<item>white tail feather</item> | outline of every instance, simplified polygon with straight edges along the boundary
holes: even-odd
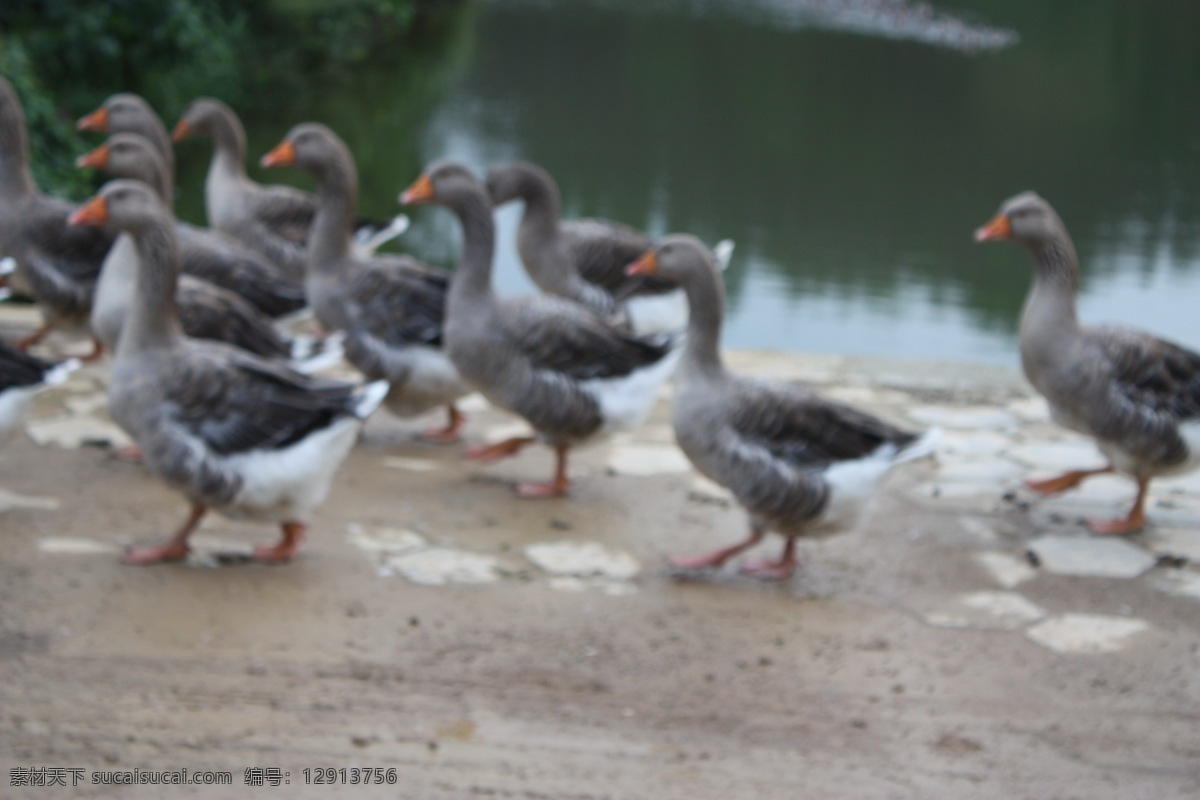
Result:
[[[735,242],[730,239],[723,239],[716,244],[712,249],[717,265],[720,271],[725,271],[729,265],[735,248]]]
[[[365,419],[379,407],[390,390],[390,383],[385,380],[378,380],[363,386],[359,394],[355,407],[355,415],[361,419]]]
[[[410,224],[409,216],[402,213],[395,216],[386,227],[372,233],[361,231],[356,232],[354,238],[354,246],[355,254],[360,257],[369,257],[375,254],[379,247],[403,234],[408,228]]]

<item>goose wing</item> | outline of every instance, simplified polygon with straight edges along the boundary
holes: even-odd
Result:
[[[670,337],[638,337],[625,333],[577,304],[547,296],[511,299],[505,306],[507,313],[502,316],[503,333],[519,353],[528,360],[533,368],[559,373],[577,380],[620,377],[657,362],[670,351],[673,341]]]
[[[353,413],[356,385],[307,376],[281,365],[244,354],[232,348],[196,342],[174,363],[169,382],[164,388],[164,403],[167,419],[189,436],[200,440],[212,454],[223,455],[284,448],[329,425],[342,416]]]

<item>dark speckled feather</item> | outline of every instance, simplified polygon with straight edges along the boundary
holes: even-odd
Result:
[[[554,297],[543,297],[536,300],[516,300],[507,304],[508,313],[503,317],[503,332],[513,343],[514,347],[535,369],[556,371],[578,380],[625,376],[637,369],[651,365],[665,356],[671,350],[672,340],[668,337],[635,337],[622,332],[591,314],[583,313],[575,305]]]

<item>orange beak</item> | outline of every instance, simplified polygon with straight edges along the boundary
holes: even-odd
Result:
[[[399,203],[404,205],[431,203],[434,199],[435,193],[431,180],[427,174],[421,174],[399,197]]]
[[[103,132],[107,130],[108,124],[108,116],[106,107],[100,107],[77,121],[77,129],[83,131],[96,131]]]
[[[1006,215],[1002,213],[997,215],[991,220],[983,226],[977,229],[974,234],[974,238],[978,242],[998,240],[1005,240],[1011,238],[1011,227],[1010,222]]]
[[[101,196],[94,196],[70,215],[67,222],[74,226],[103,226],[108,220],[107,209],[105,199]]]
[[[107,145],[101,145],[93,150],[76,158],[75,165],[80,168],[87,167],[103,170],[107,168],[108,160],[108,150]]]
[[[269,168],[272,167],[281,167],[292,166],[296,160],[294,148],[291,142],[285,139],[281,142],[273,149],[262,157],[260,161],[261,166]]]
[[[186,121],[187,120],[181,118],[177,123],[172,132],[171,136],[172,142],[178,142],[187,138],[191,132],[190,127]]]
[[[624,271],[627,276],[652,275],[656,273],[657,267],[656,251],[652,250],[648,250],[636,260],[625,267]]]

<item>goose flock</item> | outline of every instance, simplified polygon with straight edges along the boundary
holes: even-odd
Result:
[[[795,541],[849,527],[889,468],[933,452],[938,431],[909,431],[799,385],[734,374],[723,363],[720,343],[729,242],[711,248],[690,234],[652,239],[631,227],[603,220],[562,220],[558,187],[547,171],[528,163],[493,164],[483,177],[453,159],[432,163],[398,196],[401,205],[432,204],[451,212],[463,232],[459,263],[452,274],[376,247],[404,230],[408,218],[372,221],[357,215],[358,176],[351,151],[331,128],[315,123],[296,124],[260,161],[262,167],[299,170],[312,178],[316,193],[256,182],[247,175],[246,135],[234,111],[215,98],[197,98],[184,112],[171,133],[141,97],[116,93],[77,124],[109,138],[76,162],[114,177],[80,206],[42,194],[32,179],[23,109],[12,87],[0,77],[0,254],[5,290],[37,302],[45,325],[12,344],[0,340],[0,436],[13,431],[36,393],[63,380],[77,361],[55,363],[25,352],[53,328],[90,336],[96,344],[86,361],[109,357],[108,413],[137,443],[131,454],[190,504],[186,520],[165,544],[129,548],[125,563],[152,564],[186,559],[191,534],[208,511],[280,525],[280,540],[254,551],[255,561],[278,564],[293,559],[305,531],[305,519],[324,498],[367,417],[380,406],[403,418],[444,407],[447,425],[421,434],[430,441],[456,443],[467,422],[457,403],[471,391],[528,422],[529,434],[466,450],[467,458],[492,462],[539,442],[553,449],[556,467],[547,481],[517,485],[520,498],[560,497],[570,492],[569,453],[578,445],[643,423],[666,381],[673,380],[673,422],[678,445],[699,472],[728,488],[750,517],[748,538],[716,552],[670,559],[681,570],[715,569],[775,531],[785,539],[779,558],[743,563],[742,572],[766,579],[785,579],[796,570]],[[1109,465],[1026,484],[1047,495],[1070,489],[1094,473],[1116,471],[1134,478],[1139,492],[1126,518],[1087,521],[1096,534],[1132,534],[1146,525],[1144,505],[1150,479],[1200,466],[1200,354],[1135,330],[1081,327],[1075,309],[1079,265],[1064,225],[1047,202],[1029,191],[1009,200],[975,238],[1018,241],[1034,255],[1034,279],[1020,323],[1020,359],[1029,382],[1047,399],[1055,422],[1093,438]],[[173,216],[175,140],[210,138],[213,153],[204,188],[209,229],[180,223]],[[516,240],[521,261],[541,292],[523,297],[498,296],[492,285],[496,206],[517,200],[525,205]],[[344,358],[363,375],[358,383],[320,377],[315,372]],[[285,320],[308,308],[322,332],[306,338],[290,332]]]

